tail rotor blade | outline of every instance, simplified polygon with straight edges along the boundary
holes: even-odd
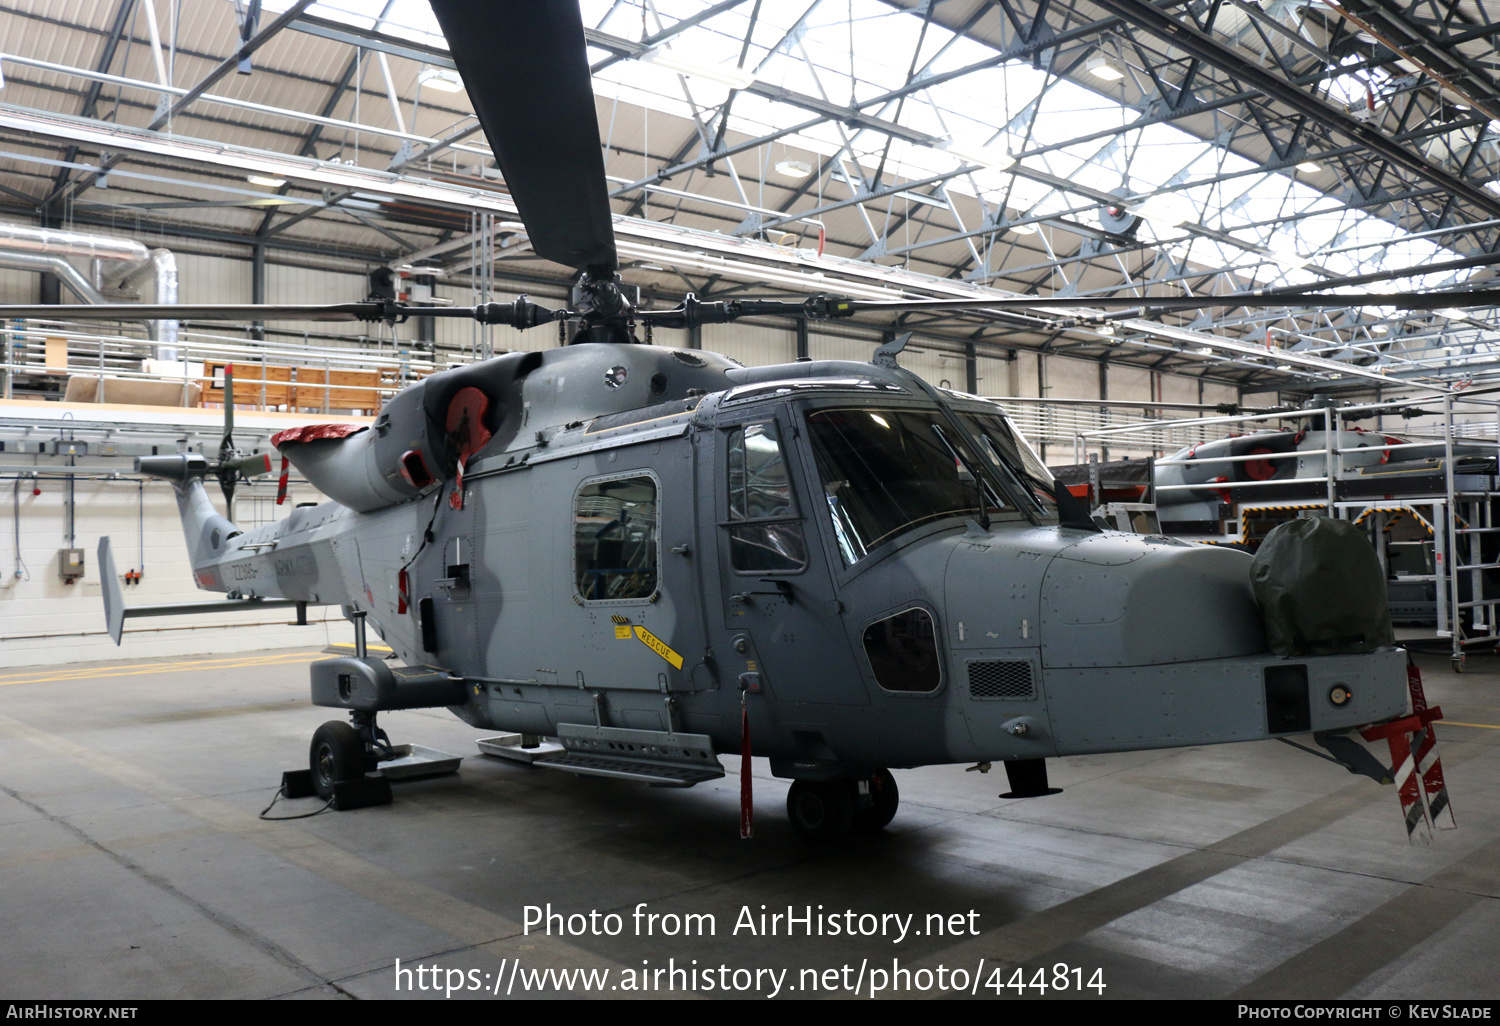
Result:
[[[224,368],[224,394],[225,424],[224,432],[219,450],[221,460],[233,452],[234,407],[233,388],[233,364],[226,364]]]
[[[230,472],[247,477],[254,477],[270,473],[274,469],[271,455],[267,453],[258,453],[248,456],[240,457],[229,460],[220,465],[220,472]]]

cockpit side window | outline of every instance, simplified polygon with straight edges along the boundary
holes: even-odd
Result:
[[[805,569],[808,561],[803,525],[796,516],[787,464],[775,420],[739,425],[730,431],[727,444],[728,503],[731,564],[736,571],[796,573]]]
[[[642,475],[584,483],[575,498],[574,533],[576,590],[584,601],[649,600],[657,590],[659,559],[657,482],[651,477]]]

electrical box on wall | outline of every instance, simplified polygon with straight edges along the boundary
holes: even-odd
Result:
[[[84,552],[83,548],[64,548],[59,551],[59,576],[64,583],[70,584],[83,576],[85,571]]]

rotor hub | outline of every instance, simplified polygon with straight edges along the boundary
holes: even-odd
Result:
[[[588,342],[636,342],[633,326],[640,299],[640,287],[626,284],[619,273],[609,273],[606,277],[586,270],[575,283],[570,296],[571,314],[583,322],[583,327],[572,339],[573,343]]]

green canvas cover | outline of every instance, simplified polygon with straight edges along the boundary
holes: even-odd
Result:
[[[1383,572],[1370,542],[1362,529],[1347,521],[1321,516],[1287,522],[1270,532],[1256,553],[1251,568],[1252,587],[1261,610],[1270,651],[1281,656],[1298,656],[1364,653],[1395,644]]]

